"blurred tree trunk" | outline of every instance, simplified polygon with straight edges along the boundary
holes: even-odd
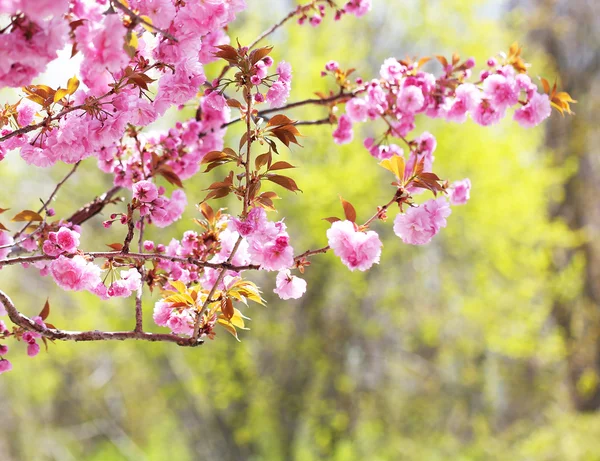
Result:
[[[552,217],[564,220],[571,229],[584,230],[586,240],[575,250],[556,252],[555,257],[556,270],[561,271],[570,264],[576,255],[583,255],[584,263],[582,289],[577,298],[566,300],[556,298],[552,314],[565,340],[567,355],[568,385],[574,407],[581,412],[590,412],[600,410],[600,238],[600,209],[597,199],[600,188],[600,154],[598,126],[600,119],[600,74],[600,2],[593,0],[535,0],[530,11],[531,35],[555,61],[559,74],[559,83],[579,102],[575,106],[576,116],[561,118],[555,115],[547,126],[546,145],[551,149],[554,162],[561,165],[574,158],[577,163],[577,171],[564,185],[562,201],[550,210]]]

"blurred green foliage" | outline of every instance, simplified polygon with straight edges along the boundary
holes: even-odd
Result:
[[[393,212],[387,222],[374,224],[385,242],[381,265],[366,273],[350,272],[331,254],[317,256],[307,272],[308,293],[296,302],[281,302],[272,295],[274,276],[259,278],[270,305],[248,309],[251,331],[241,333],[241,344],[224,333],[196,350],[165,344],[106,343],[50,345],[49,352],[31,360],[15,345],[11,357],[15,370],[1,377],[0,451],[3,460],[35,461],[208,460],[389,461],[406,460],[520,460],[553,461],[600,460],[600,418],[597,414],[581,415],[573,411],[564,385],[566,348],[549,315],[554,299],[571,300],[581,291],[582,258],[575,257],[561,273],[554,270],[553,250],[575,247],[582,238],[560,221],[547,218],[550,204],[561,199],[561,185],[576,171],[573,161],[553,167],[543,149],[543,128],[526,131],[509,121],[489,130],[472,124],[418,123],[417,132],[429,130],[438,138],[435,172],[448,179],[471,178],[474,187],[469,205],[455,208],[447,228],[427,247],[407,247],[392,233]],[[294,71],[292,101],[330,87],[318,72],[332,58],[366,78],[374,77],[387,56],[450,54],[453,50],[482,62],[520,37],[501,18],[501,8],[495,2],[447,0],[402,2],[377,0],[371,16],[326,22],[316,29],[291,25],[273,35],[274,58],[291,61]],[[303,147],[281,154],[299,167],[293,172],[303,194],[281,193],[280,212],[285,218],[297,251],[324,245],[327,223],[320,218],[341,214],[338,193],[355,205],[361,221],[392,195],[391,178],[363,149],[360,142],[373,128],[358,128],[353,144],[341,147],[332,143],[330,127],[303,127]],[[26,313],[35,314],[50,295],[52,323],[75,328],[131,328],[134,308],[130,300],[103,302],[88,294],[65,294],[31,270],[14,267],[2,270],[2,287]],[[30,173],[13,158],[2,163],[4,183],[0,205],[35,207],[33,196],[46,197],[67,166]],[[66,214],[111,186],[109,177],[99,176],[91,159],[63,189],[56,204],[57,215]],[[234,24],[233,36],[246,43],[291,7],[290,2],[264,2],[249,0],[250,10]],[[101,250],[104,244],[122,240],[122,228],[100,233],[102,220],[96,219],[83,234],[85,247]],[[191,227],[192,205],[173,231],[150,230],[147,237],[165,243]],[[537,73],[552,73],[547,57],[526,46],[525,53]],[[210,178],[199,177],[185,184],[190,203],[199,201]],[[323,111],[313,108],[287,114],[301,120],[321,118]],[[145,325],[151,325],[151,297],[145,303]],[[228,138],[237,145],[235,129]],[[237,203],[221,203],[235,210]]]

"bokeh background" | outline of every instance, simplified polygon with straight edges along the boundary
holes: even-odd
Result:
[[[496,460],[577,461],[600,460],[600,210],[599,206],[600,4],[594,0],[469,1],[455,0],[374,0],[373,12],[361,19],[327,20],[319,27],[291,25],[271,36],[274,58],[291,61],[294,71],[292,100],[303,99],[329,85],[318,73],[330,58],[368,78],[375,77],[384,58],[458,53],[482,62],[518,39],[535,74],[558,79],[577,101],[575,118],[556,114],[545,125],[527,131],[508,120],[494,128],[419,121],[417,132],[428,130],[437,136],[436,171],[442,177],[473,180],[472,199],[467,206],[455,208],[447,228],[427,247],[404,246],[391,230],[391,221],[375,224],[385,244],[381,264],[367,273],[351,273],[332,255],[319,255],[307,273],[309,292],[300,300],[283,303],[272,292],[274,276],[259,278],[270,305],[248,309],[251,331],[241,333],[241,344],[225,333],[194,350],[168,344],[108,343],[58,343],[32,360],[15,344],[11,356],[15,370],[0,377],[0,459],[7,461],[318,460],[352,461],[443,460]],[[350,146],[333,145],[330,126],[303,127],[303,146],[282,155],[300,167],[293,174],[304,194],[282,193],[281,207],[297,250],[323,246],[328,224],[319,218],[340,214],[338,194],[355,204],[360,217],[371,216],[374,205],[385,203],[390,195],[389,177],[363,149],[360,142],[372,128],[365,126]],[[132,327],[132,300],[101,302],[91,294],[66,294],[34,271],[11,266],[0,271],[0,283],[26,314],[35,315],[50,296],[52,323],[74,329],[123,329]],[[36,208],[68,170],[67,165],[31,170],[14,155],[2,163],[1,207]],[[112,186],[110,177],[99,172],[90,158],[63,188],[54,206],[59,216],[68,214]],[[294,7],[291,0],[248,0],[249,8],[230,28],[231,37],[245,44]],[[98,249],[122,238],[120,229],[103,232],[99,216],[83,232],[84,247]],[[173,230],[150,229],[148,237],[165,243],[192,227],[193,205]],[[191,203],[198,202],[211,178],[200,176],[185,185]],[[322,118],[318,107],[287,113],[297,119]],[[145,297],[146,325],[151,324],[152,298]],[[190,113],[172,113],[163,127]],[[233,128],[227,138],[236,145],[239,133]],[[50,79],[67,80],[54,69]]]

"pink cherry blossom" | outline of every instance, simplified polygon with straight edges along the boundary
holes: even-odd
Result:
[[[336,129],[333,133],[334,142],[337,144],[346,144],[352,141],[353,137],[353,132],[351,118],[345,114],[340,117],[338,121],[338,125]]]
[[[163,211],[162,213],[152,214],[152,223],[158,227],[164,228],[171,224],[180,218],[187,204],[187,199],[185,193],[180,189],[174,190],[170,200],[167,200],[161,208]]]
[[[142,202],[151,202],[155,200],[158,196],[158,190],[156,186],[151,182],[147,180],[143,180],[138,182],[133,185],[133,197]]]
[[[404,243],[415,245],[421,245],[429,243],[434,236],[438,233],[441,228],[446,226],[446,218],[450,215],[451,211],[447,201],[443,196],[438,198],[430,200],[419,206],[408,208],[405,213],[397,215],[394,222],[394,232],[402,239]]]
[[[529,102],[524,106],[514,112],[514,120],[518,122],[522,127],[527,128],[534,127],[551,115],[551,104],[547,94],[535,93]]]
[[[453,205],[462,205],[466,204],[470,197],[471,182],[468,178],[462,179],[464,180],[454,182],[450,187],[450,203]]]
[[[398,81],[403,75],[406,70],[406,67],[400,63],[397,59],[393,58],[387,58],[383,63],[380,70],[380,76],[385,80],[391,83]]]
[[[12,245],[14,241],[12,237],[9,233],[4,231],[0,231],[0,246]],[[11,250],[10,246],[6,247],[8,248],[0,248],[0,259],[3,259],[7,257]]]
[[[275,81],[269,89],[266,94],[266,99],[270,106],[271,107],[277,107],[282,106],[286,102],[290,92],[290,86],[281,81]]]
[[[354,15],[360,17],[364,15],[371,10],[371,0],[350,0],[344,7],[345,11]]]
[[[82,256],[77,255],[72,258],[68,258],[62,255],[50,264],[50,271],[57,285],[67,291],[73,291],[90,290],[95,287],[100,281],[100,268],[94,264],[87,262]]]
[[[333,250],[335,255],[341,258],[342,262],[352,271],[357,270],[364,271],[372,267],[372,265],[379,262],[382,244],[377,233],[373,231],[361,232],[357,231],[355,224],[349,221],[338,221],[333,223],[327,234],[329,245]]]
[[[12,370],[12,365],[10,361],[4,358],[0,360],[0,374],[7,372]]]
[[[423,107],[425,100],[422,89],[417,86],[411,86],[406,86],[400,90],[396,104],[399,111],[405,114],[413,114],[421,110]]]
[[[366,121],[367,117],[368,108],[367,103],[364,99],[358,98],[354,98],[347,102],[346,107],[346,112],[348,116],[352,122],[362,122]]]
[[[490,98],[490,102],[492,106],[502,113],[504,111],[509,107],[518,103],[519,89],[515,81],[512,77],[508,77],[498,74],[487,77],[483,83],[484,93]]]
[[[289,270],[284,270],[279,272],[276,278],[276,287],[273,291],[283,300],[300,298],[306,291],[307,285],[306,281],[298,277],[291,275]]]

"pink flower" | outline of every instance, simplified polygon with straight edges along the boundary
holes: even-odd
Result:
[[[160,326],[167,326],[167,322],[170,316],[173,309],[172,309],[170,304],[162,301],[160,301],[155,304],[153,318],[156,324]]]
[[[8,232],[0,231],[0,246],[11,245],[12,245],[14,241],[12,237]],[[0,248],[0,259],[5,259],[8,255],[12,249],[9,247],[5,248]]]
[[[264,209],[259,207],[256,207],[251,210],[244,221],[232,216],[231,221],[230,221],[232,229],[244,237],[247,237],[261,230],[267,223],[266,213]]]
[[[481,91],[471,83],[464,83],[456,88],[455,94],[456,98],[446,115],[447,120],[459,123],[466,121],[467,116],[467,112],[476,108],[481,99]]]
[[[398,60],[394,58],[387,58],[383,63],[380,69],[380,73],[381,77],[391,83],[398,81],[406,70],[406,68],[404,65],[400,64]]]
[[[393,229],[396,234],[402,239],[404,243],[415,245],[420,245],[427,244],[432,239],[436,232],[431,220],[430,216],[423,206],[409,208],[404,214],[398,214],[395,219]]]
[[[155,200],[158,196],[158,190],[156,186],[151,182],[147,180],[143,180],[138,182],[133,185],[133,197],[142,202],[151,202]]]
[[[289,238],[285,232],[277,236],[274,240],[262,245],[257,242],[251,242],[250,251],[252,258],[252,262],[260,265],[262,269],[270,271],[286,269],[290,267],[294,264],[293,253],[293,249],[289,244]]]
[[[28,143],[21,148],[20,154],[27,164],[31,165],[32,164],[39,167],[47,167],[51,166],[56,163],[57,157],[57,153],[49,150],[34,146]]]
[[[288,87],[291,83],[292,77],[292,69],[291,64],[290,64],[285,61],[280,61],[277,67],[277,73],[279,76],[279,80],[283,82],[288,84]]]
[[[513,117],[522,127],[529,128],[536,126],[551,115],[551,107],[548,95],[545,94],[535,93],[528,103],[520,109],[516,110]]]
[[[203,128],[206,132],[209,129],[218,129],[230,120],[231,110],[224,97],[217,92],[213,92],[201,99],[201,103]]]
[[[155,226],[162,228],[166,227],[180,218],[187,204],[187,199],[185,194],[182,189],[178,189],[173,192],[170,200],[166,200],[162,208],[163,212],[156,214],[152,213],[152,221]]]
[[[58,232],[50,232],[47,240],[44,241],[42,248],[44,252],[50,256],[57,256],[63,253],[75,253],[79,245],[79,239],[80,235],[78,232],[71,230],[66,227],[61,227]]]
[[[154,26],[167,30],[176,12],[175,7],[172,0],[131,0],[130,5],[132,8],[137,9],[143,14],[149,16],[152,20]]]
[[[290,87],[281,80],[274,82],[267,92],[266,95],[266,99],[270,106],[271,107],[277,107],[282,105],[286,102],[290,92]]]
[[[80,235],[79,233],[69,229],[65,227],[61,227],[56,234],[56,242],[59,247],[65,252],[70,253],[75,253],[80,243],[79,239]]]
[[[334,130],[333,134],[334,142],[337,144],[345,144],[351,142],[353,138],[353,132],[351,119],[348,115],[344,114],[339,118],[338,123],[338,127]]]
[[[107,292],[110,297],[129,297],[133,292],[138,290],[141,286],[141,275],[136,268],[132,268],[125,271],[121,271],[121,279],[113,282]]]
[[[470,197],[471,182],[467,177],[461,181],[457,181],[452,184],[450,188],[450,203],[453,205],[461,205],[466,204]]]
[[[371,8],[371,0],[350,0],[344,7],[345,11],[354,15],[357,17],[360,17],[366,14]]]
[[[372,231],[362,232],[357,231],[354,223],[347,221],[338,221],[333,223],[331,227],[327,232],[328,241],[336,256],[340,257],[343,263],[352,271],[356,269],[363,271],[367,270],[374,264],[379,262],[382,244],[376,232]]]
[[[28,125],[33,121],[36,111],[36,107],[31,103],[27,101],[21,101],[17,109],[17,121],[20,127],[24,127]]]
[[[77,255],[72,258],[68,258],[62,255],[50,264],[50,271],[56,283],[65,290],[81,291],[82,290],[90,290],[97,286],[100,282],[100,268],[92,263],[88,263],[82,256]]]
[[[12,370],[12,365],[10,361],[5,359],[1,359],[0,362],[0,374],[7,372]]]
[[[35,341],[29,343],[27,349],[27,355],[30,357],[34,357],[38,354],[40,350],[40,346]]]
[[[414,86],[406,86],[402,88],[397,98],[396,104],[399,111],[404,114],[414,114],[423,108],[425,100],[422,90],[418,86]]]
[[[436,230],[437,233],[441,228],[445,228],[447,224],[446,218],[451,214],[451,209],[448,202],[444,196],[437,197],[439,198],[429,200],[423,204],[424,208],[428,212],[433,226]]]
[[[367,117],[368,108],[367,103],[364,99],[358,98],[354,98],[347,102],[346,107],[346,112],[348,116],[352,122],[362,122],[366,121]]]
[[[295,276],[291,276],[289,270],[284,270],[279,272],[276,278],[276,287],[273,291],[283,300],[300,298],[306,291],[307,285],[306,281]]]
[[[380,160],[388,159],[394,156],[394,155],[403,156],[403,151],[398,145],[394,144],[385,145],[379,144],[380,145],[374,144],[373,138],[366,138],[363,144],[367,149],[372,156]]]
[[[489,126],[498,123],[505,113],[504,111],[497,108],[492,105],[488,99],[484,99],[471,111],[471,115],[476,124],[483,126]]]
[[[335,61],[331,60],[326,63],[325,68],[328,71],[334,71],[339,69],[339,65],[337,61]]]
[[[518,103],[519,93],[519,89],[515,81],[512,77],[506,77],[502,75],[496,74],[490,76],[484,80],[483,85],[484,93],[490,98],[490,102],[492,106],[502,113],[504,111],[509,107]]]
[[[451,211],[445,198],[440,196],[438,199],[433,199],[426,202],[423,205],[409,208],[404,214],[397,215],[394,222],[394,232],[402,239],[404,243],[415,245],[421,245],[429,243],[434,236],[438,233],[441,228],[446,226],[446,218],[450,215]]]

